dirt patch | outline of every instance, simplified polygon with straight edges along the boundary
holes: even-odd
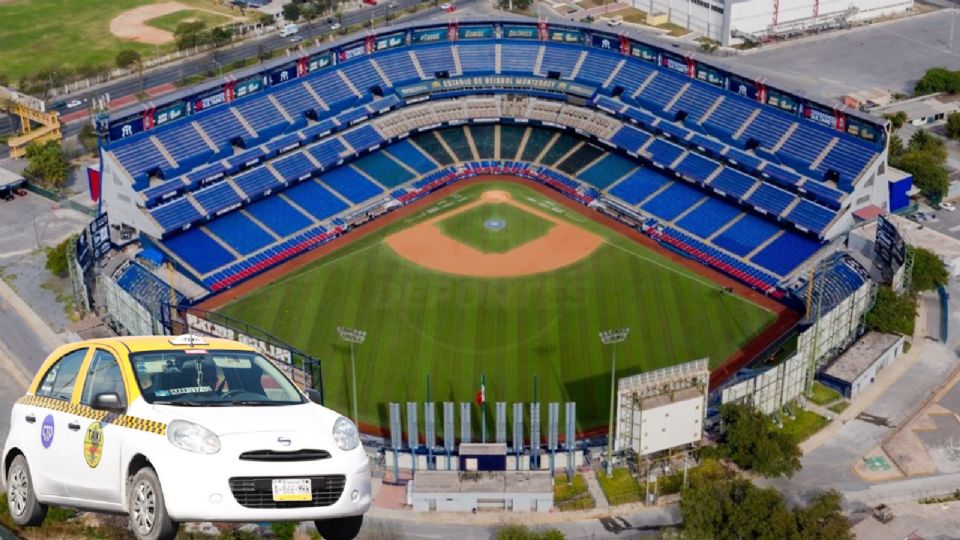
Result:
[[[509,193],[501,191],[487,191],[478,200],[388,236],[385,241],[398,255],[423,267],[446,273],[476,277],[505,277],[526,275],[551,271],[570,265],[587,257],[605,242],[602,237],[560,220],[546,213],[511,200]],[[504,253],[486,253],[444,235],[435,223],[484,204],[492,203],[509,204],[556,224],[545,235]]]
[[[163,45],[174,41],[173,33],[145,24],[149,20],[180,11],[189,10],[206,11],[236,20],[241,19],[215,11],[192,7],[178,2],[166,2],[138,7],[124,12],[112,19],[110,23],[110,32],[119,38],[154,45]]]

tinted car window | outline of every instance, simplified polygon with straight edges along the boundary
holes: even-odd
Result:
[[[54,363],[44,376],[37,392],[38,396],[48,397],[70,401],[76,383],[77,377],[88,349],[84,348],[69,353]]]
[[[126,395],[120,368],[116,360],[112,354],[106,351],[98,349],[95,353],[88,370],[81,399],[81,404],[91,405],[95,396],[102,393],[117,393],[120,398],[121,405],[126,406]]]

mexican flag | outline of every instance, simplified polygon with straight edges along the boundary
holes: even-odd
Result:
[[[485,376],[483,373],[481,376],[481,383],[479,392],[476,395],[476,401],[478,405],[482,406],[485,402]]]

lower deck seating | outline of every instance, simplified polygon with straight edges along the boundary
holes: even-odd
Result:
[[[740,256],[745,256],[782,230],[777,225],[749,214],[745,214],[742,218],[713,239],[714,244]]]
[[[739,209],[716,198],[709,198],[676,222],[677,226],[702,238],[707,238],[727,224],[741,213]]]
[[[322,221],[347,208],[347,204],[316,181],[308,180],[283,192],[283,195],[317,219]]]
[[[210,236],[200,228],[195,228],[163,241],[163,245],[177,257],[196,271],[200,275],[206,274],[231,262],[235,257]]]
[[[414,178],[414,175],[398,163],[390,158],[384,153],[372,153],[356,161],[353,165],[381,184],[389,188],[393,188]]]
[[[703,193],[686,185],[678,183],[672,183],[671,185],[648,201],[640,206],[642,209],[667,221],[671,221],[705,197]]]
[[[651,168],[640,168],[620,182],[615,185],[610,191],[612,195],[626,202],[631,205],[636,205],[671,182],[669,178],[665,176],[661,173]]]
[[[248,213],[281,237],[288,236],[309,226],[312,220],[282,198],[278,196],[270,196],[245,208]]]
[[[338,168],[326,173],[321,174],[320,180],[350,201],[355,204],[359,204],[364,202],[383,193],[383,189],[364,177],[350,166]]]
[[[239,211],[233,211],[213,220],[206,225],[207,229],[242,255],[246,255],[262,248],[274,241],[273,237],[259,226]]]
[[[622,157],[618,154],[610,153],[603,158],[595,162],[579,174],[578,178],[594,186],[599,189],[604,189],[636,168],[637,166],[634,162]]]
[[[389,147],[385,151],[420,174],[425,174],[435,169],[437,165],[406,139]]]

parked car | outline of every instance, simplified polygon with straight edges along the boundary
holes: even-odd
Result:
[[[943,201],[939,203],[939,209],[940,209],[952,212],[956,210],[956,205],[948,201]]]
[[[82,105],[82,101],[78,99],[67,101],[66,106],[68,109],[72,109],[78,107]]]
[[[881,504],[873,509],[873,515],[876,519],[882,523],[886,524],[893,520],[895,516],[890,508],[885,504]]]
[[[451,11],[454,6],[450,3],[448,2],[444,2],[446,3],[443,3],[439,6],[441,10],[447,11]]]
[[[129,337],[85,341],[59,347],[46,359],[26,394],[14,404],[2,464],[11,518],[19,527],[40,526],[50,505],[129,515],[130,528],[139,540],[173,539],[181,521],[275,522],[312,520],[325,539],[352,539],[357,535],[371,503],[370,466],[353,422],[318,403],[317,391],[301,392],[277,366],[248,346],[228,340],[189,336]]]

